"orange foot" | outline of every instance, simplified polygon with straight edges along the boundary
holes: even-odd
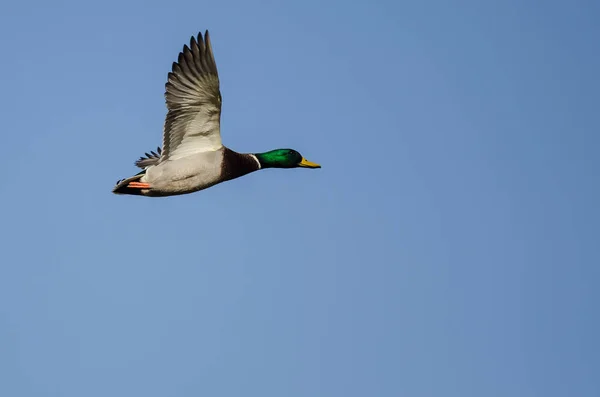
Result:
[[[146,189],[150,189],[150,185],[149,183],[135,182],[128,182],[130,183],[126,186],[130,188]]]

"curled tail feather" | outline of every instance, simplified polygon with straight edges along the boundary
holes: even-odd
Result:
[[[112,192],[116,194],[135,195],[142,195],[141,189],[128,187],[128,183],[135,181],[139,181],[146,171],[144,170],[139,173],[131,177],[119,180],[116,184],[112,191]]]

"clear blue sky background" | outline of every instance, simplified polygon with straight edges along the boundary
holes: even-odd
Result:
[[[8,397],[205,396],[309,397],[422,396],[600,396],[599,247],[600,52],[599,1],[315,1],[290,2],[244,1],[110,1],[2,2],[0,16],[2,146],[0,194],[0,395]],[[324,167],[320,170],[267,170],[191,195],[159,200],[111,195],[112,183],[135,172],[132,161],[160,144],[165,108],[163,94],[167,71],[190,36],[207,28],[211,31],[224,100],[221,136],[234,150],[255,152],[290,146]]]

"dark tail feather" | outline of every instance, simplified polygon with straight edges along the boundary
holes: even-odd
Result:
[[[142,195],[141,189],[137,188],[130,188],[127,186],[130,182],[137,181],[145,174],[145,170],[134,176],[124,179],[118,181],[112,191],[112,192],[116,194],[133,195]]]

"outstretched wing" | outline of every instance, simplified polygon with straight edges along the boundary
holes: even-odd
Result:
[[[161,156],[162,151],[160,147],[158,147],[156,152],[152,151],[150,153],[146,152],[145,155],[147,157],[141,156],[135,163],[135,165],[140,168],[144,169],[150,166],[156,165],[159,161]]]
[[[172,70],[168,76],[165,95],[168,110],[163,131],[163,146],[160,162],[168,160],[175,160],[197,153],[217,150],[222,147],[220,132],[221,96],[219,86],[219,78],[208,31],[206,31],[204,40],[200,32],[197,39],[191,38],[189,47],[185,45],[176,62],[173,63]]]

